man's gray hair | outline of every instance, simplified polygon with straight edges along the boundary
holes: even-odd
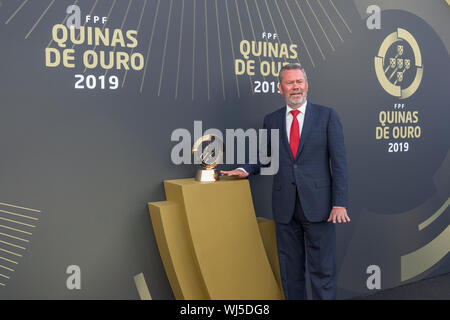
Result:
[[[282,81],[282,73],[287,70],[300,70],[302,71],[306,82],[308,81],[307,79],[307,75],[305,69],[300,65],[296,63],[292,63],[285,65],[280,69],[278,77],[280,85]]]

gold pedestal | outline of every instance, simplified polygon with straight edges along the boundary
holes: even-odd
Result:
[[[164,181],[167,201],[149,203],[149,210],[159,250],[169,281],[176,299],[282,299],[283,295],[279,285],[279,271],[274,243],[274,228],[269,227],[270,222],[261,220],[266,225],[262,228],[267,248],[265,247],[254,211],[248,180],[222,180],[212,183],[203,183],[190,179]],[[267,253],[272,255],[269,260]]]

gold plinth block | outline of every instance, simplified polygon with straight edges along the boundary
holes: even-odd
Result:
[[[254,211],[248,180],[222,180],[212,183],[203,183],[190,179],[164,181],[167,201],[149,203],[149,210],[158,246],[167,275],[175,296],[178,299],[283,299],[276,273],[273,268],[277,269],[276,246],[274,251],[273,243],[274,237],[273,229],[265,225],[266,241],[271,248],[267,252],[275,253],[270,263]]]
[[[259,229],[268,259],[272,270],[284,300],[284,294],[282,288],[281,276],[279,263],[277,250],[276,239],[276,229],[274,221],[265,218],[259,217],[257,219]]]

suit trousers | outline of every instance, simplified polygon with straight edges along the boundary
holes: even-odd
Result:
[[[305,276],[307,263],[311,282],[312,294],[312,299],[331,300],[336,299],[336,240],[335,225],[326,221],[314,223],[307,220],[303,212],[299,198],[297,193],[295,208],[295,212],[290,222],[287,224],[276,223],[276,235],[281,277],[284,294],[286,299],[293,300],[303,300],[307,298],[306,293],[306,281]]]

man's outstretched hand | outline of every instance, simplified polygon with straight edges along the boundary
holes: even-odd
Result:
[[[222,176],[226,176],[240,178],[244,178],[248,177],[249,174],[245,172],[244,171],[239,169],[234,169],[236,170],[228,171],[222,171],[221,169],[220,173]]]

